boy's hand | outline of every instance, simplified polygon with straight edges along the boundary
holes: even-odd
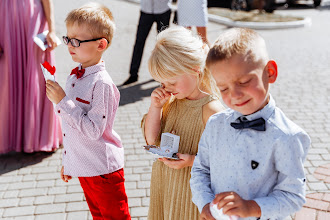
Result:
[[[71,178],[72,180],[72,177],[67,175],[64,175],[64,166],[62,166],[61,173],[61,178],[64,182],[68,182]]]
[[[176,169],[183,169],[181,168],[192,166],[194,161],[195,157],[194,155],[187,154],[183,154],[177,153],[177,156],[181,159],[179,160],[173,160],[166,158],[159,158],[158,160],[163,162],[166,165],[171,168]]]
[[[215,220],[215,217],[214,219],[210,211],[210,203],[209,203],[204,206],[200,216],[200,220]]]
[[[166,102],[171,96],[171,93],[167,92],[164,88],[160,87],[158,88],[156,88],[151,94],[151,105],[157,108],[162,108],[163,106]]]
[[[224,192],[216,195],[214,200],[213,201],[214,204],[218,204],[218,209],[224,208],[223,209],[223,214],[231,216],[231,215],[235,215],[243,218],[248,217],[261,217],[261,210],[258,204],[253,200],[245,200],[240,197],[237,193],[233,192]]]
[[[66,95],[64,91],[60,85],[56,82],[50,81],[52,80],[47,80],[46,85],[46,94],[49,100],[54,103],[57,104],[63,99]]]

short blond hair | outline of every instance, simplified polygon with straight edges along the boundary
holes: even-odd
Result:
[[[205,61],[208,50],[208,46],[204,44],[202,40],[198,35],[194,35],[191,30],[181,27],[171,27],[161,32],[157,36],[157,41],[155,47],[152,52],[148,62],[148,68],[151,75],[156,81],[163,81],[168,79],[174,77],[186,74],[191,74],[197,76],[199,89],[205,92],[210,93],[218,97],[220,96],[214,80],[209,71],[205,70]]]
[[[76,21],[78,25],[87,25],[90,32],[94,38],[104,37],[108,42],[108,48],[111,44],[112,40],[115,30],[115,25],[113,17],[111,11],[105,6],[101,4],[95,2],[86,4],[79,8],[72,10],[67,16],[65,20],[67,26],[72,26]]]
[[[227,31],[226,31],[219,36],[210,50],[207,57],[206,61],[206,65],[208,67],[216,62],[220,61],[227,60],[236,54],[246,56],[247,62],[260,62],[265,65],[269,59],[265,41],[256,31],[246,28],[233,28]]]

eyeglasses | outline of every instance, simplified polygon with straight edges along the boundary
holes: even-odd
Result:
[[[70,44],[74,47],[79,47],[80,45],[80,43],[95,41],[102,39],[104,37],[98,38],[87,40],[79,40],[75,38],[70,38],[66,36],[61,37],[63,38],[63,42],[67,45],[68,45],[70,41],[72,43]]]

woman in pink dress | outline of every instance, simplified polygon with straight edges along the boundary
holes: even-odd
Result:
[[[48,61],[53,67],[54,63],[54,54],[51,50],[57,46],[55,42],[55,30],[53,8],[52,0],[0,0],[0,12],[1,16],[0,23],[1,30],[0,37],[0,155],[11,151],[32,153],[38,151],[53,151],[57,149],[62,142],[61,133],[61,127],[59,119],[55,114],[53,108],[52,103],[47,99],[45,91],[45,81],[39,64]],[[45,51],[43,51],[34,43],[33,38],[38,34],[48,29],[47,42],[52,46]]]

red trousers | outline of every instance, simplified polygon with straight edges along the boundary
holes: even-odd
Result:
[[[112,173],[93,177],[79,177],[79,180],[82,187],[90,210],[94,220],[130,220],[131,218],[129,212],[127,200],[127,196],[125,191],[124,182],[124,173],[123,169],[121,169]]]

